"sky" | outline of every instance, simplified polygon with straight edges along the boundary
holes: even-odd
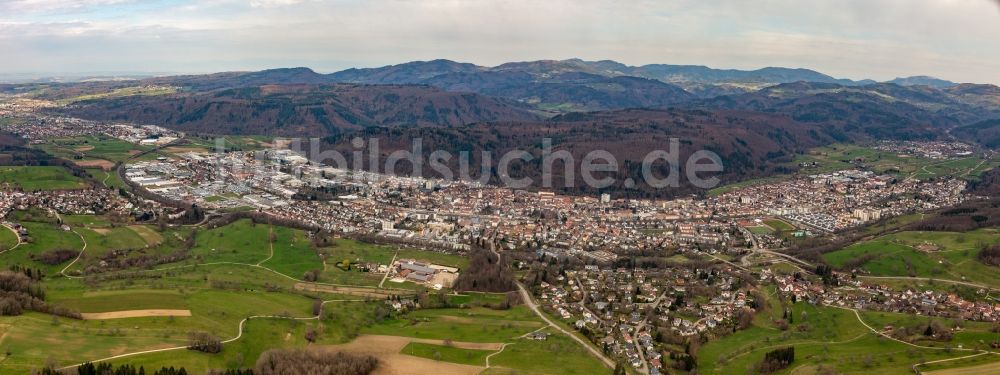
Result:
[[[704,65],[716,68],[754,69],[771,66],[810,68],[839,78],[888,80],[899,76],[928,75],[955,81],[1000,84],[1000,0],[662,0],[658,1],[532,0],[483,1],[471,0],[384,1],[254,0],[0,0],[0,74],[157,73],[198,73],[306,66],[324,74],[352,67],[374,67],[416,60],[447,59],[490,66],[512,61],[577,58],[589,60],[611,59],[631,65],[658,63]]]

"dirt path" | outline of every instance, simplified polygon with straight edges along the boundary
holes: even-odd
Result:
[[[926,349],[953,351],[972,352],[977,354],[971,355],[917,363],[912,366],[913,372],[920,374],[918,367],[925,364],[945,362],[987,354],[996,355],[1000,355],[999,352],[968,348],[949,348],[925,346],[915,344],[905,341],[897,339],[884,333],[872,327],[864,321],[856,309],[843,307],[832,305],[825,305],[827,306],[852,311],[855,315],[858,321],[872,332],[878,335],[905,345],[917,348]]]
[[[75,276],[71,276],[66,274],[66,270],[72,266],[80,259],[87,248],[88,245],[86,239],[79,233],[74,230],[72,232],[77,235],[78,235],[82,242],[83,242],[83,246],[78,255],[74,260],[60,271],[60,274],[67,278],[74,279],[79,279],[82,277]]]
[[[991,374],[1000,373],[1000,362],[994,362],[985,364],[932,371],[922,373],[928,375],[970,375]],[[917,366],[927,364],[960,359],[970,358],[982,355],[987,353],[981,353],[973,355],[945,360],[925,362],[917,365]]]
[[[486,356],[485,358],[485,362],[486,368],[490,368],[491,367],[490,363],[490,359],[494,356],[499,354],[503,352],[505,348],[509,345],[512,345],[512,343],[506,343],[502,344],[499,350]]]
[[[85,320],[101,320],[126,318],[143,317],[179,316],[191,316],[191,310],[161,309],[147,309],[145,310],[127,310],[110,312],[94,313],[81,313],[82,318]]]
[[[319,315],[308,317],[298,317],[276,316],[269,315],[265,316],[250,316],[241,320],[238,326],[238,331],[236,336],[221,343],[225,344],[230,343],[240,339],[244,332],[245,325],[249,320],[256,319],[277,319],[300,320],[314,320],[319,319]],[[126,353],[112,356],[104,358],[87,361],[92,363],[103,362],[116,359],[138,355],[177,350],[187,349],[187,346],[177,346]],[[322,302],[322,305],[335,302],[363,302],[366,300],[342,299],[337,300],[327,300]],[[84,362],[59,368],[58,370],[63,370],[77,367]]]
[[[272,240],[273,232],[273,226],[269,226],[268,243],[269,241],[269,256],[265,259],[257,263],[256,266],[260,266],[264,263],[268,261],[273,258],[274,254],[274,249],[273,245],[274,241]]]
[[[389,263],[389,266],[378,287],[382,288],[385,282],[388,277],[399,251],[398,250],[394,253],[393,257]]]

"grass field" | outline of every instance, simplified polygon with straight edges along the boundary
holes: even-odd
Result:
[[[459,255],[374,244],[343,238],[339,238],[334,241],[333,245],[319,250],[328,254],[328,266],[322,276],[322,281],[339,284],[370,286],[377,286],[383,278],[383,274],[360,272],[353,270],[345,270],[333,265],[346,260],[352,262],[369,262],[388,265],[398,251],[397,259],[410,258],[463,269],[468,265],[468,259]],[[401,286],[408,286],[411,284],[404,284]]]
[[[89,292],[82,297],[59,300],[59,304],[66,307],[72,308],[84,313],[119,311],[124,310],[157,309],[187,309],[186,296],[175,291],[153,290],[129,290],[127,291],[111,291]]]
[[[402,354],[431,359],[439,361],[480,366],[485,366],[485,357],[494,351],[456,348],[451,346],[437,345],[423,343],[411,342],[404,347],[400,352]]]
[[[64,99],[57,100],[56,102],[63,105],[83,101],[110,98],[114,98],[132,96],[155,96],[171,94],[177,92],[177,88],[166,86],[137,86],[135,87],[127,87],[116,89],[110,91],[94,94],[90,94]]]
[[[549,334],[548,339],[544,341],[539,341],[520,339],[507,347],[500,353],[491,358],[491,365],[501,367],[487,372],[501,374],[512,373],[504,369],[509,369],[519,374],[527,373],[550,374],[609,374],[611,371],[603,366],[603,364],[593,357],[577,343],[551,329],[547,329],[543,331]]]
[[[405,316],[363,329],[362,333],[385,335],[395,335],[419,338],[473,342],[504,342],[534,330],[543,326],[526,307],[519,306],[509,310],[501,311],[482,308],[420,310],[409,313]]]
[[[956,347],[960,345],[965,348],[974,348],[989,349],[988,344],[995,340],[1000,339],[1000,333],[992,333],[993,324],[986,322],[964,321],[960,323],[962,330],[953,334],[951,342],[944,342],[929,340],[919,340],[915,342],[920,345],[934,347]],[[924,326],[931,320],[939,322],[943,327],[955,327],[955,321],[951,319],[939,318],[932,318],[907,314],[867,311],[861,313],[862,318],[871,326],[880,328],[889,325],[896,327],[911,326]]]
[[[449,303],[456,305],[493,305],[502,303],[506,298],[505,294],[496,293],[487,293],[465,292],[461,295],[448,295]]]
[[[186,147],[198,148],[212,151],[213,152],[217,151],[220,138],[226,150],[234,150],[251,151],[271,148],[273,139],[265,136],[226,136],[222,137],[191,137],[187,138],[190,142]]]
[[[323,312],[330,317],[323,320],[254,319],[247,322],[242,339],[224,345],[222,353],[208,354],[185,350],[140,355],[117,360],[116,363],[128,363],[156,368],[166,366],[185,367],[189,373],[204,373],[211,369],[252,367],[261,353],[272,348],[303,347],[308,344],[303,335],[308,328],[320,332],[317,344],[327,345],[344,343],[356,337],[358,327],[369,324],[373,303],[351,302],[339,302],[326,305]],[[233,332],[225,337],[235,336],[235,325],[233,325]]]
[[[199,232],[196,236],[196,245],[192,248],[192,252],[200,263],[217,262],[233,262],[255,264],[264,260],[270,255],[269,242],[269,226],[264,224],[256,224],[247,218],[219,228]]]
[[[764,353],[779,348],[791,346],[795,347],[795,360],[788,369],[781,372],[794,374],[818,372],[821,368],[832,369],[838,373],[855,373],[876,371],[880,374],[912,374],[911,365],[925,361],[963,356],[969,353],[940,350],[914,348],[873,334],[859,322],[851,311],[829,307],[815,307],[805,303],[798,303],[791,306],[794,322],[788,331],[781,331],[760,322],[769,322],[775,313],[780,318],[780,307],[777,313],[770,309],[764,312],[768,316],[755,318],[753,327],[705,344],[698,353],[699,374],[727,374],[752,372],[753,367],[763,359]],[[877,326],[878,321],[865,321],[870,325]],[[799,327],[805,324],[810,328],[803,331]]]
[[[824,260],[839,268],[849,261],[866,257],[871,258],[859,267],[875,276],[909,276],[972,281],[1000,287],[1000,269],[983,264],[975,259],[979,249],[986,245],[1000,243],[1000,232],[995,227],[962,233],[952,232],[903,232],[891,234],[869,241],[855,244],[840,250],[824,254]]]
[[[52,190],[65,190],[80,189],[86,186],[84,182],[79,178],[74,176],[65,168],[53,166],[7,166],[5,167],[0,167],[0,184],[7,184],[18,187],[27,191]]]
[[[275,239],[274,244],[273,256],[262,265],[292,277],[301,278],[308,270],[323,270],[323,264],[317,253],[311,246],[310,241],[305,232],[288,228],[275,226],[272,230]]]
[[[179,307],[182,300],[194,316],[169,318],[160,317],[134,318],[94,321],[54,320],[48,316],[33,313],[17,317],[0,317],[0,325],[10,325],[1,344],[14,354],[3,363],[0,373],[27,373],[27,369],[39,367],[51,358],[61,366],[105,357],[121,353],[154,348],[184,345],[187,332],[194,330],[207,331],[224,338],[235,337],[239,320],[248,315],[281,315],[305,317],[310,315],[311,299],[294,294],[241,291],[237,292],[204,289],[164,296],[168,293],[156,291],[122,291],[92,294],[88,297],[73,299],[54,299],[54,303],[65,303],[96,311],[112,311],[119,308],[135,309],[129,301],[134,298],[141,305],[160,307]],[[254,345],[255,341],[247,340],[247,344]],[[163,301],[158,303],[156,296]]]
[[[113,171],[105,171],[99,168],[88,168],[86,169],[94,178],[94,179],[102,183],[107,187],[114,189],[125,188],[125,184],[118,175],[118,174]]]
[[[32,260],[29,255],[60,248],[79,250],[86,239],[87,251],[69,272],[98,263],[102,254],[114,249],[137,248],[142,255],[177,250],[192,229],[178,227],[161,230],[153,226],[115,223],[105,217],[89,215],[63,215],[62,220],[74,230],[64,232],[44,210],[15,211],[11,217],[29,228],[33,242],[0,255],[0,268],[20,263],[46,272],[44,283],[47,302],[87,313],[150,309],[190,310],[192,316],[148,317],[79,321],[32,313],[14,317],[0,317],[0,347],[12,354],[0,363],[0,374],[26,374],[50,361],[61,366],[128,352],[185,345],[187,331],[208,331],[224,339],[236,336],[239,321],[250,315],[310,318],[314,298],[340,300],[358,297],[294,290],[295,281],[275,272],[297,277],[307,270],[324,267],[305,232],[244,221],[198,233],[190,260],[118,273],[132,276],[73,279],[57,275],[69,261],[48,267]],[[151,368],[161,366],[183,366],[193,373],[203,373],[212,368],[251,366],[262,351],[272,348],[305,346],[304,331],[311,328],[320,332],[319,344],[345,343],[369,328],[394,334],[410,332],[414,337],[453,337],[457,340],[485,342],[495,337],[512,338],[541,326],[524,308],[500,312],[486,309],[419,311],[402,318],[377,321],[375,310],[383,301],[368,302],[331,302],[324,307],[322,320],[255,319],[248,322],[242,339],[226,345],[222,354],[210,355],[184,350],[136,356],[118,360]],[[405,249],[407,256],[463,267],[462,257]],[[359,243],[350,244],[376,256],[392,255],[395,249]],[[503,296],[473,294],[456,297],[467,303],[503,300]],[[202,264],[214,262],[233,262],[245,264]],[[273,256],[268,242],[274,237]]]
[[[52,139],[47,143],[36,146],[51,154],[68,160],[91,159],[100,159],[114,162],[123,161],[130,158],[137,153],[151,149],[151,147],[134,144],[118,139],[102,135],[98,136],[90,136],[67,138]]]
[[[13,231],[6,227],[0,227],[0,251],[4,251],[12,248],[17,245],[18,241],[18,236]]]
[[[764,220],[764,224],[778,231],[790,231],[796,228],[784,221],[777,219],[767,219],[769,220]]]
[[[993,374],[1000,373],[1000,362],[990,355],[983,355],[972,358],[920,366],[920,370],[925,374],[930,375],[972,375]]]
[[[925,179],[948,176],[968,178],[975,178],[984,171],[1000,164],[999,160],[991,160],[981,164],[983,159],[976,157],[972,157],[942,160],[932,159],[909,155],[899,155],[863,146],[855,145],[836,144],[812,150],[808,153],[795,159],[794,163],[803,162],[807,163],[816,161],[820,168],[810,169],[808,173],[819,173],[845,169],[853,167],[850,161],[855,160],[863,160],[863,164],[869,169],[877,173],[889,173],[904,177],[912,176],[919,179]]]
[[[31,259],[32,255],[38,255],[48,250],[59,249],[80,250],[84,244],[79,237],[72,233],[66,232],[51,224],[32,222],[20,222],[29,232],[30,242],[26,243],[11,251],[6,252],[0,256],[3,265],[21,265],[40,269],[47,275],[55,275],[64,265],[46,265]]]

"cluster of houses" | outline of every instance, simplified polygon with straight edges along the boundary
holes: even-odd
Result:
[[[829,287],[805,278],[797,278],[790,276],[773,276],[779,291],[789,297],[794,296],[796,300],[828,305],[832,305],[867,310],[914,314],[990,322],[1000,320],[1000,303],[995,303],[985,298],[987,291],[982,288],[976,292],[984,298],[978,301],[968,301],[953,293],[933,291],[896,290],[887,286],[848,277],[839,273],[835,273],[841,286],[836,288]]]
[[[637,369],[644,368],[650,373],[660,373],[664,365],[662,358],[665,346],[655,338],[665,330],[679,337],[692,336],[732,325],[737,315],[749,308],[750,297],[743,282],[732,274],[715,269],[670,268],[664,269],[646,269],[604,268],[594,265],[587,265],[578,270],[568,270],[548,281],[541,282],[536,293],[544,308],[582,332],[588,332],[590,338]]]
[[[942,178],[927,182],[914,179],[897,179],[888,175],[878,175],[870,171],[858,170],[845,170],[829,173],[812,175],[779,182],[743,187],[709,199],[714,210],[721,215],[732,217],[762,217],[769,216],[782,217],[810,229],[828,233],[841,229],[856,226],[886,217],[958,204],[962,201],[965,181],[951,178]]]

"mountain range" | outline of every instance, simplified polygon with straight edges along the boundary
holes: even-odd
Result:
[[[415,137],[424,137],[432,146],[451,151],[522,149],[537,151],[538,137],[549,136],[556,145],[578,156],[595,149],[616,150],[626,159],[617,174],[632,175],[639,160],[630,159],[680,136],[688,148],[710,149],[723,156],[728,168],[721,178],[728,181],[780,172],[792,157],[808,148],[838,142],[863,142],[887,139],[904,140],[961,139],[993,148],[1000,144],[1000,87],[984,84],[958,84],[928,77],[899,78],[889,82],[843,80],[807,69],[769,68],[747,71],[664,64],[630,66],[615,62],[572,59],[514,62],[488,67],[445,60],[417,61],[377,68],[351,69],[324,75],[307,68],[288,68],[251,72],[231,72],[124,80],[0,85],[0,92],[57,101],[68,105],[51,111],[83,118],[156,124],[196,133],[323,137],[329,148],[341,147],[353,136],[380,137],[387,152]],[[522,172],[537,173],[535,166],[524,165]],[[667,194],[691,192],[683,187]]]

